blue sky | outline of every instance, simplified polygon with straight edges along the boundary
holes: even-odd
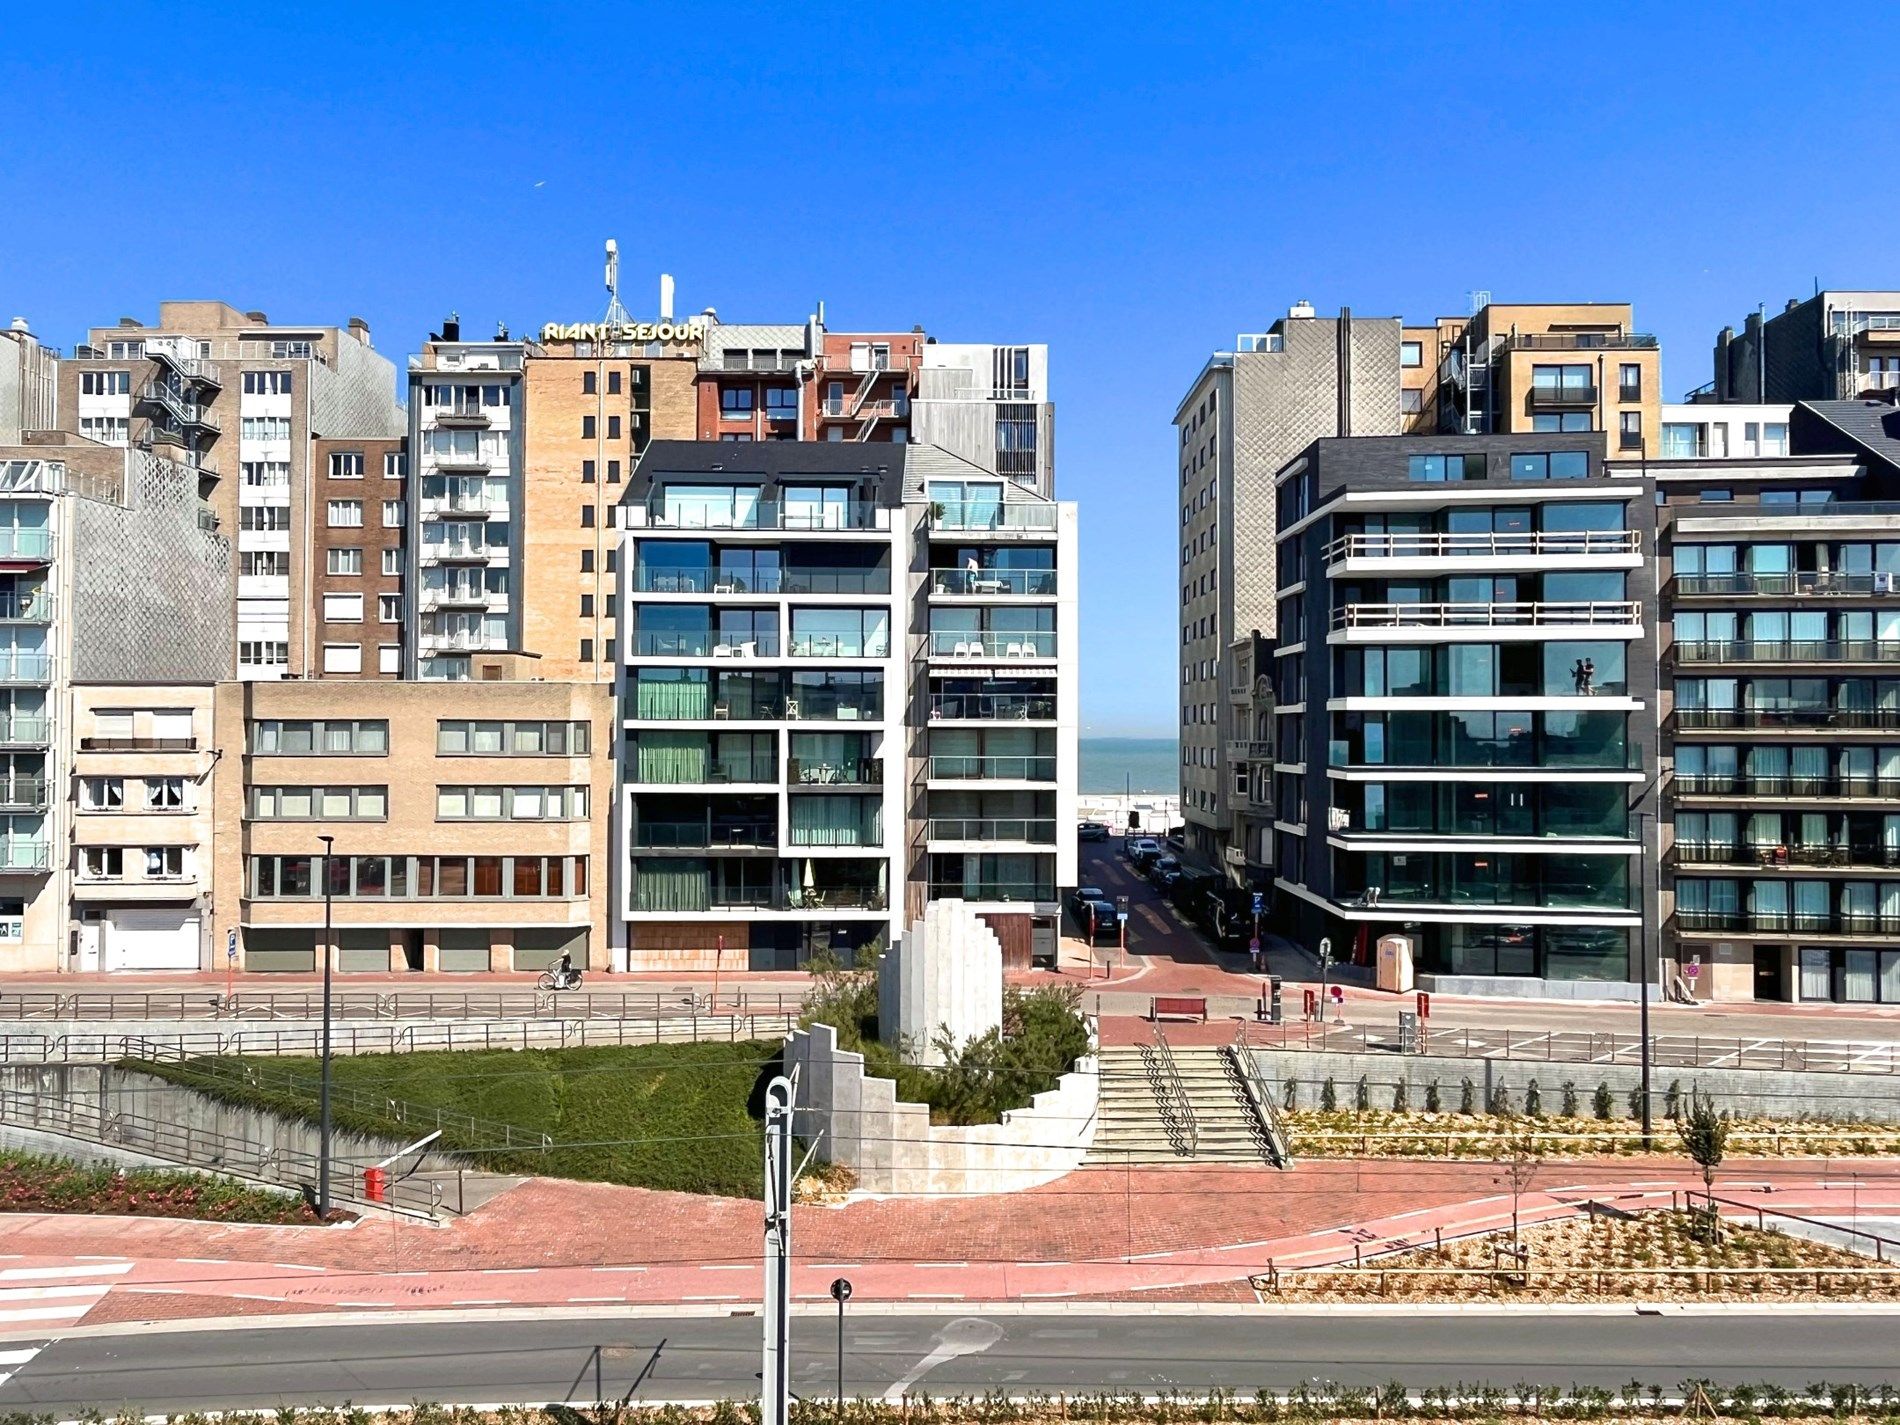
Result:
[[[0,319],[24,313],[44,339],[69,348],[88,324],[153,313],[160,297],[218,297],[295,322],[363,315],[398,361],[452,307],[477,330],[597,316],[600,241],[619,238],[630,307],[650,309],[658,271],[675,273],[683,311],[714,304],[727,320],[801,319],[821,297],[837,327],[925,326],[946,340],[1042,340],[1051,344],[1060,492],[1083,503],[1084,718],[1089,733],[1170,732],[1174,723],[1176,559],[1170,415],[1207,353],[1304,299],[1369,315],[1461,313],[1475,287],[1507,300],[1625,299],[1662,339],[1672,394],[1703,382],[1715,329],[1814,286],[1900,286],[1888,228],[1899,176],[1889,72],[1862,25],[1825,23],[1798,6],[933,6],[268,6],[12,6],[0,21],[0,89],[9,101],[0,169],[10,211],[0,238]]]

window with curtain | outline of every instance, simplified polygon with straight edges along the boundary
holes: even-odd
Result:
[[[638,909],[653,911],[702,911],[710,908],[708,867],[704,860],[647,858],[635,861],[635,904]]]
[[[704,734],[647,730],[640,732],[636,749],[636,781],[653,783],[681,783],[708,781],[708,753],[707,740]]]
[[[881,799],[873,797],[839,796],[796,796],[789,799],[790,840],[792,845],[815,846],[881,846]]]
[[[636,687],[636,716],[645,719],[705,719],[711,716],[708,685],[703,674],[688,676],[663,670],[641,670]]]

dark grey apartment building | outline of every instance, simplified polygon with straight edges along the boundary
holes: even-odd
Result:
[[[1337,959],[1368,963],[1381,935],[1407,935],[1424,986],[1446,990],[1606,997],[1633,993],[1644,921],[1654,922],[1653,819],[1657,804],[1654,507],[1647,484],[1606,468],[1604,432],[1317,439],[1279,471],[1274,756],[1275,873],[1280,927],[1309,946],[1329,936]]]

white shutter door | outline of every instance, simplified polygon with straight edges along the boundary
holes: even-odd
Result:
[[[105,928],[104,969],[130,971],[187,970],[199,969],[199,918],[194,911],[172,908],[118,909],[108,912]]]

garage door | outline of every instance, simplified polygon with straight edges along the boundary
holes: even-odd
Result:
[[[187,909],[163,908],[118,909],[108,912],[105,925],[104,964],[108,971],[196,970],[200,963],[200,924],[197,912]]]

